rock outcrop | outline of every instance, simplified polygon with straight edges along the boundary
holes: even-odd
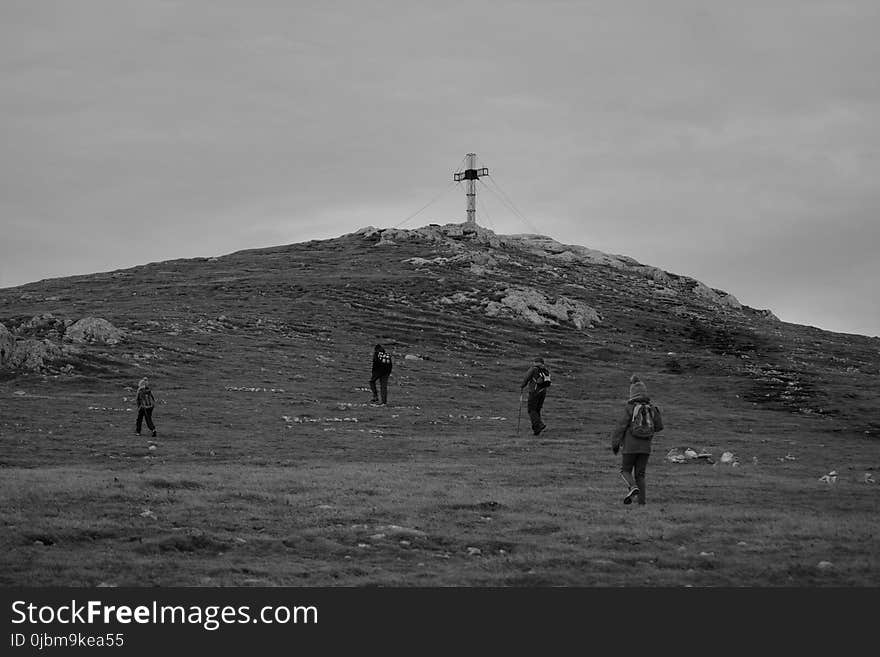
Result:
[[[0,368],[7,366],[11,361],[13,354],[15,340],[13,336],[3,323],[0,323]]]
[[[64,353],[60,346],[48,340],[25,339],[15,341],[12,355],[7,364],[12,368],[20,368],[34,370],[39,370],[46,366],[47,362],[61,359]]]
[[[476,261],[477,255],[502,257],[496,253],[490,255],[486,249],[517,250],[544,258],[550,263],[577,263],[606,266],[637,274],[663,286],[664,293],[680,296],[695,296],[704,302],[733,309],[742,309],[742,305],[733,295],[710,287],[692,278],[672,274],[656,267],[642,264],[630,257],[602,252],[582,246],[563,244],[547,236],[536,234],[497,235],[490,229],[466,224],[435,224],[411,230],[398,228],[380,229],[370,226],[356,231],[353,235],[376,242],[377,246],[386,244],[419,241],[442,244],[457,255],[450,257],[439,256],[432,259],[411,258],[406,261],[418,267],[429,265],[448,265],[458,263],[468,264],[473,274],[479,276],[487,275],[492,264]]]
[[[112,345],[117,344],[126,338],[124,332],[113,325],[105,319],[92,317],[86,317],[69,326],[65,332],[64,339],[73,343],[84,344],[90,343]]]
[[[591,328],[596,324],[601,323],[601,317],[593,308],[581,302],[562,296],[552,303],[542,293],[530,288],[508,288],[500,301],[489,301],[484,311],[490,317],[506,316],[528,321],[536,325],[549,324],[556,325],[569,322],[578,329]]]

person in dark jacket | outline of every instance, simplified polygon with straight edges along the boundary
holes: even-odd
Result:
[[[541,412],[546,396],[549,378],[549,371],[541,357],[536,357],[521,383],[521,392],[528,387],[527,409],[533,433],[536,437],[547,428],[541,417]]]
[[[151,430],[153,438],[157,435],[157,431],[152,419],[152,414],[155,402],[147,378],[141,379],[138,385],[136,400],[138,408],[138,413],[136,421],[136,435],[141,435],[142,422],[146,418],[146,423],[149,430]]]
[[[372,398],[371,403],[378,405],[387,405],[387,397],[388,382],[392,369],[393,365],[391,357],[384,349],[381,344],[375,344],[372,363],[371,379],[369,383],[372,393]],[[380,400],[376,384],[377,380],[380,383],[381,401]]]
[[[652,439],[642,438],[633,435],[633,413],[638,404],[650,404],[650,398],[646,386],[637,375],[633,374],[630,379],[629,396],[624,410],[611,436],[612,451],[615,455],[622,451],[620,474],[629,489],[623,500],[624,504],[631,504],[635,497],[642,506],[646,503],[646,468],[651,450]],[[663,426],[659,408],[651,403],[651,409],[654,432],[661,431]]]

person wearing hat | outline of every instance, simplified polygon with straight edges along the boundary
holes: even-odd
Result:
[[[546,397],[547,389],[550,384],[550,375],[542,357],[536,357],[521,383],[521,399],[523,390],[528,388],[527,409],[533,433],[536,437],[547,428],[541,417],[542,408]]]
[[[646,466],[651,452],[652,434],[663,429],[662,421],[659,408],[652,404],[645,385],[637,374],[633,374],[630,378],[629,396],[624,410],[611,436],[612,451],[615,455],[622,451],[620,473],[629,490],[623,500],[624,504],[631,504],[635,498],[641,506],[646,503]]]
[[[153,438],[158,434],[152,419],[152,414],[155,402],[147,378],[145,377],[139,381],[136,398],[138,409],[138,413],[136,421],[136,435],[141,435],[142,422],[146,418],[146,423],[149,430],[151,430]]]

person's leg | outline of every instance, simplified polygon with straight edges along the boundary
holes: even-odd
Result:
[[[537,415],[540,429],[543,430],[546,426],[541,417],[541,413],[546,396],[546,390],[543,390],[537,393],[536,408]]]
[[[646,504],[646,468],[649,457],[649,454],[638,454],[635,463],[635,481],[639,490],[638,495],[638,504]]]
[[[152,418],[153,407],[145,409],[145,416],[147,427],[155,434],[156,430]]]
[[[372,392],[372,402],[379,402],[378,392],[376,386],[376,381],[378,377],[374,376],[369,380],[369,385]]]
[[[538,401],[537,394],[530,391],[527,402],[527,410],[530,421],[533,434],[537,435],[540,432],[542,424],[540,414],[538,407]]]
[[[623,504],[631,504],[635,496],[640,492],[632,473],[637,461],[638,454],[623,454],[621,461],[620,475],[628,487],[628,491],[623,500]]]
[[[636,487],[636,483],[633,477],[632,472],[635,462],[635,454],[627,454],[623,453],[621,457],[620,475],[627,486],[628,490],[630,490]]]
[[[387,399],[388,385],[389,375],[384,376],[380,377],[381,401],[382,404],[387,404]]]
[[[141,433],[142,423],[144,416],[144,409],[139,407],[136,422],[136,433],[139,434]]]

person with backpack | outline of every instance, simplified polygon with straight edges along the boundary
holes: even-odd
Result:
[[[152,419],[152,414],[155,403],[153,395],[148,383],[148,379],[145,377],[139,381],[136,398],[138,409],[138,413],[136,421],[136,435],[141,436],[142,421],[146,419],[147,428],[152,431],[152,436],[156,438],[157,432]]]
[[[646,386],[637,374],[633,374],[630,378],[629,396],[624,410],[611,436],[611,446],[614,454],[622,453],[620,475],[628,487],[628,491],[622,503],[630,505],[635,497],[640,505],[646,504],[646,467],[651,451],[652,439],[655,433],[664,429],[659,408],[651,402]]]
[[[542,409],[550,383],[550,373],[542,357],[536,357],[532,365],[526,374],[520,386],[521,390],[520,399],[522,399],[522,390],[528,388],[527,409],[533,433],[536,437],[547,428],[541,417]]]
[[[392,357],[386,352],[381,344],[376,344],[374,348],[371,376],[369,383],[372,393],[372,398],[371,403],[374,405],[387,405],[387,396],[388,382],[393,366]],[[379,397],[379,392],[376,385],[377,380],[379,382],[381,394],[381,403]]]

